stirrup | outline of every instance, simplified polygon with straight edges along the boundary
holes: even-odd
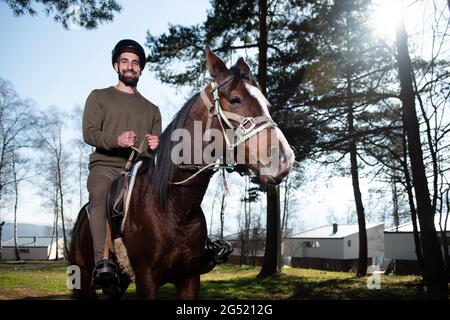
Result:
[[[115,261],[111,259],[105,259],[98,261],[94,268],[92,275],[92,280],[91,284],[94,289],[115,288],[119,287],[120,283],[119,272],[119,268]]]
[[[214,241],[212,241],[208,238],[207,237],[206,251],[211,254],[212,252],[212,257],[214,261],[216,264],[220,264],[224,263],[229,260],[228,259],[229,256],[233,251],[232,245],[228,242],[224,240],[219,239]]]

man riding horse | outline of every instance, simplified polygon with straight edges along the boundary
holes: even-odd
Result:
[[[102,289],[110,299],[120,298],[126,291],[131,281],[135,282],[137,299],[156,299],[158,289],[166,283],[174,283],[179,299],[195,299],[199,297],[200,275],[211,270],[215,263],[223,262],[230,250],[223,250],[208,239],[205,215],[202,209],[202,202],[211,178],[219,168],[235,171],[252,170],[263,184],[278,184],[289,173],[294,162],[294,154],[283,134],[271,117],[269,111],[272,106],[262,93],[246,62],[241,57],[230,69],[209,47],[205,47],[206,65],[212,79],[202,90],[191,97],[181,108],[161,135],[159,143],[155,136],[159,134],[160,124],[158,109],[142,98],[135,89],[138,77],[143,67],[144,54],[135,44],[125,48],[113,50],[113,63],[119,75],[119,83],[131,88],[130,92],[122,92],[115,87],[99,90],[88,99],[97,108],[92,116],[98,118],[96,123],[86,117],[86,130],[91,132],[93,141],[101,140],[91,158],[91,172],[107,166],[95,162],[103,159],[110,167],[112,154],[116,152],[124,165],[134,139],[133,130],[137,138],[146,137],[150,148],[158,147],[144,157],[141,167],[133,166],[133,191],[128,193],[130,200],[122,223],[120,238],[114,238],[111,252],[114,260],[109,259],[108,250],[102,250],[98,242],[104,240],[105,220],[105,210],[93,219],[87,205],[81,209],[73,230],[69,259],[71,264],[79,267],[81,274],[80,287],[73,290],[76,296],[85,299],[98,299],[96,284],[107,284],[101,281],[117,270],[116,260],[119,264],[119,290]],[[153,116],[146,118],[145,110],[140,113],[127,113],[127,98],[141,99],[146,107],[153,111]],[[105,198],[92,199],[94,206],[105,205]],[[140,121],[141,127],[139,132],[128,124]],[[95,190],[97,184],[90,175],[88,185]],[[103,229],[91,231],[96,223],[103,223]],[[108,177],[102,176],[105,191]],[[104,91],[115,95],[110,101]],[[107,130],[101,123],[111,121]],[[126,102],[113,109],[119,101]],[[107,111],[116,111],[111,116]],[[94,274],[94,286],[91,281]]]
[[[90,212],[89,222],[94,248],[95,267],[92,276],[92,285],[96,288],[108,286],[111,279],[118,278],[118,268],[115,261],[105,254],[105,246],[107,235],[107,193],[111,182],[122,175],[128,159],[132,151],[131,147],[139,145],[144,138],[152,151],[157,148],[161,131],[161,117],[159,108],[140,94],[137,89],[137,84],[146,64],[145,52],[141,45],[133,40],[125,39],[118,42],[112,52],[112,64],[115,71],[118,75],[118,84],[107,88],[93,90],[87,98],[83,116],[83,136],[86,143],[96,148],[90,156],[87,186],[89,192]]]

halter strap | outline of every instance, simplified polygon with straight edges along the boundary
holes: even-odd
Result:
[[[232,149],[254,136],[266,128],[277,127],[276,123],[269,117],[264,115],[256,117],[245,117],[239,114],[223,110],[220,104],[218,89],[223,85],[233,79],[233,77],[229,77],[218,85],[213,80],[211,83],[211,88],[213,96],[214,104],[213,104],[206,93],[206,88],[200,92],[200,96],[208,111],[208,118],[205,131],[205,139],[210,140],[210,128],[213,117],[217,116],[220,125],[227,145],[227,149]],[[226,133],[223,122],[231,129],[233,129],[235,136],[235,141],[231,142]],[[237,127],[233,126],[232,121],[238,123]]]
[[[228,149],[232,150],[236,147],[265,129],[273,127],[277,127],[276,123],[269,117],[265,115],[254,117],[245,117],[236,113],[223,110],[220,104],[218,89],[233,79],[235,77],[228,77],[218,85],[213,80],[211,83],[211,87],[213,98],[213,102],[211,102],[206,92],[206,88],[200,92],[200,96],[208,111],[208,118],[205,130],[204,137],[206,140],[210,140],[210,130],[212,119],[217,116]],[[188,182],[204,171],[210,169],[216,170],[221,167],[224,168],[219,159],[217,159],[216,163],[209,164],[203,167],[196,173],[181,181],[175,182],[170,182],[170,184],[177,185],[181,185]],[[231,129],[234,131],[234,142],[230,141],[228,136],[224,127],[224,123]],[[232,121],[238,123],[237,127],[233,126]]]

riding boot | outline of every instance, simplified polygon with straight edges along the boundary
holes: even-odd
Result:
[[[104,259],[97,262],[94,268],[92,275],[92,285],[94,289],[103,289],[107,288],[112,289],[119,288],[120,283],[119,272],[119,268],[117,264],[114,260],[110,259]]]
[[[208,273],[218,264],[225,263],[228,259],[229,255],[232,253],[233,249],[230,243],[224,240],[220,240],[211,241],[211,239],[207,238],[206,248],[202,257],[202,260],[200,264],[200,274]]]

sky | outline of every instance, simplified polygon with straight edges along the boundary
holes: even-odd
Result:
[[[42,12],[33,17],[27,15],[16,17],[4,2],[0,0],[0,43],[2,43],[0,53],[0,77],[10,82],[20,97],[32,99],[36,103],[36,107],[43,112],[55,107],[68,112],[76,106],[83,108],[87,97],[93,89],[108,87],[117,83],[117,76],[111,65],[111,51],[118,41],[125,38],[134,39],[144,46],[147,30],[155,34],[161,34],[167,30],[169,24],[178,24],[189,25],[204,21],[209,4],[208,0],[173,0],[169,1],[119,1],[122,5],[122,11],[115,16],[113,22],[103,24],[94,30],[86,30],[78,27],[67,30]],[[177,110],[185,101],[186,90],[177,90],[156,80],[149,71],[145,70],[140,78],[138,89],[148,99],[160,107],[164,125],[168,123]],[[36,203],[40,203],[33,190],[20,200],[18,218],[19,222],[46,224],[52,223],[52,215],[36,213]],[[1,219],[12,220],[12,213],[4,209]],[[79,208],[71,208],[75,215]],[[69,136],[74,132],[67,132]]]
[[[131,38],[144,45],[147,30],[157,35],[167,31],[169,24],[191,25],[202,22],[210,5],[208,0],[173,0],[169,1],[119,1],[124,9],[116,15],[113,22],[100,25],[97,29],[89,31],[81,28],[65,29],[42,12],[36,17],[26,16],[14,17],[12,12],[4,2],[0,1],[0,77],[9,81],[21,98],[29,98],[35,101],[37,106],[43,112],[53,105],[69,113],[76,105],[83,108],[87,96],[93,89],[107,87],[117,82],[117,77],[111,66],[111,50],[120,39]],[[345,217],[354,209],[353,196],[350,179],[326,176],[322,185],[317,185],[318,181],[307,184],[297,192],[297,220],[303,224],[301,229],[327,224],[330,215]],[[142,75],[138,87],[141,94],[160,107],[163,120],[163,126],[167,124],[180,106],[184,103],[187,91],[177,90],[156,80],[147,69]],[[51,214],[44,215],[36,213],[36,198],[32,194],[27,198],[19,202],[19,222],[50,224],[52,220]],[[238,195],[228,201],[227,209],[231,218],[227,220],[226,233],[234,233],[239,209]],[[212,201],[210,197],[205,200],[204,209],[208,224],[212,211]],[[362,179],[362,194],[367,194],[372,182]],[[9,212],[3,212],[1,219],[11,220],[13,215]],[[317,175],[317,167],[310,167],[307,176]],[[215,205],[213,221],[217,222],[219,205]],[[265,204],[264,198],[256,207],[260,207],[263,213]],[[71,215],[75,215],[79,208],[70,208]]]
[[[116,75],[111,65],[111,50],[120,39],[131,38],[144,45],[147,29],[156,35],[165,32],[169,24],[194,24],[204,20],[209,4],[208,0],[172,1],[122,1],[122,12],[116,15],[112,23],[101,24],[95,31],[78,28],[67,30],[41,12],[38,17],[23,16],[15,18],[5,2],[0,2],[0,39],[3,47],[0,53],[0,76],[10,81],[20,96],[32,98],[40,108],[55,105],[67,111],[77,105],[84,105],[86,98],[91,90],[108,86],[116,83]],[[184,98],[182,94],[177,95],[174,89],[155,80],[148,70],[143,72],[139,85],[141,93],[161,108],[164,117],[165,106],[169,101],[173,104],[182,102]]]

